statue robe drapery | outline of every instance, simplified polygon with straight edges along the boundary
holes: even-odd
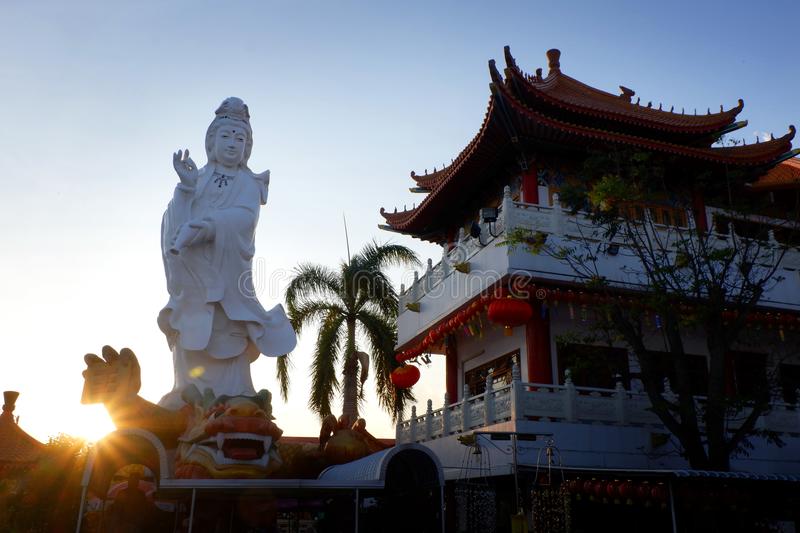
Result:
[[[170,299],[159,315],[158,323],[174,354],[175,383],[172,391],[159,402],[163,407],[178,408],[183,403],[179,394],[190,384],[195,384],[201,391],[210,387],[216,395],[255,394],[248,365],[260,355],[278,356],[288,353],[296,346],[296,336],[280,303],[267,312],[255,297],[252,276],[252,259],[254,255],[254,239],[260,208],[266,201],[268,184],[245,168],[233,176],[221,176],[214,173],[213,164],[201,169],[195,188],[178,183],[162,220],[161,245]],[[173,238],[181,225],[192,220],[204,220],[210,224],[211,233],[206,240],[182,249],[178,256],[169,252]]]

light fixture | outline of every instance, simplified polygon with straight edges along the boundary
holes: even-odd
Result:
[[[497,221],[498,215],[498,209],[491,207],[480,208],[480,217],[484,223],[492,223]]]
[[[498,220],[498,209],[495,207],[485,207],[480,209],[479,214],[479,219],[482,223],[487,225],[488,234],[493,238],[497,238],[500,234],[495,234],[492,229],[492,225]],[[470,236],[478,241],[481,246],[485,246],[487,244],[481,240],[482,230],[481,226],[478,222],[473,221],[470,227]]]
[[[607,245],[606,250],[607,255],[614,256],[618,255],[620,249],[619,244],[612,243]]]

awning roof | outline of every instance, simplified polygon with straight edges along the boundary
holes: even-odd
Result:
[[[379,482],[382,487],[386,480],[386,472],[391,459],[400,453],[412,450],[423,453],[431,459],[437,468],[440,484],[444,485],[444,478],[441,464],[435,454],[427,447],[417,444],[403,444],[370,455],[361,459],[345,464],[332,466],[322,471],[318,478],[320,481],[335,482],[361,481],[366,482]]]

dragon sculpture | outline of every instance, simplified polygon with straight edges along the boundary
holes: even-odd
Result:
[[[175,478],[314,478],[327,466],[353,461],[387,447],[367,431],[364,418],[352,422],[346,417],[327,416],[323,421],[318,444],[279,441],[283,432],[273,421],[270,391],[263,389],[254,396],[216,396],[209,390],[202,392],[192,385],[182,392],[183,406],[177,411],[168,410],[144,399],[138,394],[141,386],[141,370],[137,357],[131,349],[124,348],[118,352],[110,346],[104,346],[100,356],[88,353],[84,358],[85,364],[82,404],[103,403],[117,429],[134,428],[148,431],[157,437],[168,450],[175,450]]]

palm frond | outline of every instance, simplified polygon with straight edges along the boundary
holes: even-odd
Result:
[[[335,370],[341,347],[342,327],[345,318],[338,313],[331,313],[324,320],[319,330],[311,367],[312,387],[310,392],[309,407],[323,418],[331,413],[331,403],[335,394],[339,389],[340,385]]]
[[[288,395],[290,384],[290,370],[294,367],[290,359],[290,353],[277,358],[277,378],[279,385],[281,397],[284,401],[288,401]]]
[[[390,266],[418,266],[421,264],[415,253],[410,248],[397,244],[388,243],[380,244],[375,239],[362,248],[353,258],[352,263],[358,263],[363,270],[374,270],[381,271]]]
[[[393,286],[387,276],[383,272],[377,271],[364,274],[363,289],[359,295],[359,301],[362,304],[357,306],[358,310],[364,305],[368,304],[373,307],[381,314],[392,320],[396,318],[398,311],[398,296]]]
[[[304,300],[291,306],[288,313],[289,319],[295,332],[300,335],[304,327],[332,313],[344,315],[348,312],[339,304],[324,301]]]
[[[403,413],[406,403],[414,400],[413,394],[407,389],[396,389],[390,379],[391,372],[400,365],[394,359],[394,347],[396,340],[395,321],[365,308],[360,310],[357,316],[359,328],[369,344],[370,350],[372,356],[377,395],[380,405],[389,412],[394,422]]]
[[[324,266],[305,263],[296,267],[294,276],[286,290],[285,298],[287,309],[291,312],[300,307],[302,303],[315,300],[331,304],[340,302],[342,290],[340,279],[336,272]]]

